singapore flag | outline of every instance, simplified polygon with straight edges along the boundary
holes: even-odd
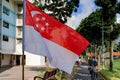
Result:
[[[68,26],[60,22],[47,14],[38,8],[36,7],[28,1],[26,0],[26,11],[24,31],[24,43],[25,51],[31,52],[31,53],[40,55],[45,56],[47,56],[49,58],[50,62],[51,65],[64,71],[68,73],[71,73],[73,68],[74,64],[79,57],[82,52],[86,49],[89,44],[89,43],[84,37]]]

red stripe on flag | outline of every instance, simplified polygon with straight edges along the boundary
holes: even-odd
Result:
[[[66,48],[71,51],[78,55],[79,55],[86,49],[89,44],[89,42],[81,35],[71,28],[55,19],[47,14],[45,13],[41,10],[36,7],[29,2],[27,0],[26,13],[26,25],[33,26],[34,26],[34,29],[39,32],[40,35],[45,38],[60,45],[60,46],[64,46],[62,47]]]

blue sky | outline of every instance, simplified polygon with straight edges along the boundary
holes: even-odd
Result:
[[[67,25],[73,28],[74,29],[76,29],[79,25],[81,20],[88,16],[89,16],[89,14],[93,12],[93,10],[94,12],[97,7],[94,2],[94,0],[80,0],[79,8],[78,9],[77,13],[73,13],[72,17],[68,19]],[[120,18],[120,15],[117,15],[118,18]],[[117,0],[119,1],[120,1],[120,0]]]

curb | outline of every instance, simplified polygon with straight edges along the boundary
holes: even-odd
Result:
[[[100,77],[104,80],[107,80],[100,72],[98,73]]]

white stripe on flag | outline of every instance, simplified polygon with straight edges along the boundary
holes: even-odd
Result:
[[[73,69],[74,64],[79,57],[79,56],[74,53],[71,51],[51,41],[42,37],[37,31],[35,31],[33,27],[27,26],[25,28],[26,33],[25,31],[26,35],[25,33],[25,50],[34,54],[40,55],[47,56],[50,60],[51,65],[60,69],[67,72],[67,73],[71,73],[72,71],[72,67]]]

